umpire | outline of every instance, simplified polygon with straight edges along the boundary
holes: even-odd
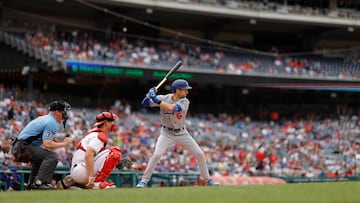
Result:
[[[58,158],[55,152],[51,151],[54,149],[70,145],[72,142],[71,138],[67,137],[61,142],[55,142],[53,140],[61,124],[65,124],[68,117],[68,112],[71,107],[66,101],[53,101],[50,105],[48,114],[37,118],[28,123],[22,130],[13,143],[12,152],[17,162],[31,162],[31,173],[28,182],[28,189],[39,190],[47,190],[54,189],[54,187],[50,185],[56,167],[58,162]]]

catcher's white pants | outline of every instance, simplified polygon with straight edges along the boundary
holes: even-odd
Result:
[[[72,168],[71,166],[70,174],[73,179],[76,183],[83,184],[87,184],[88,180],[89,177],[87,172],[86,167],[85,161],[83,161],[76,163],[72,163]],[[97,154],[94,158],[94,174],[96,175],[102,168],[105,161],[105,160],[110,152],[109,148]],[[76,156],[85,156],[85,152],[81,150],[77,150],[74,154],[74,158]]]

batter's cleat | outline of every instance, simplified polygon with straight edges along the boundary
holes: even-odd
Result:
[[[129,159],[125,158],[123,160],[122,158],[116,166],[116,168],[120,169],[118,170],[123,170],[125,168],[132,167],[130,166],[134,163]]]
[[[145,188],[146,187],[146,183],[142,181],[140,182],[136,185],[136,188]]]
[[[91,189],[111,189],[116,188],[116,185],[114,183],[108,182],[95,182],[94,185],[95,186]]]
[[[206,182],[207,185],[210,186],[219,186],[220,184],[219,183],[212,180],[213,179],[208,179]]]

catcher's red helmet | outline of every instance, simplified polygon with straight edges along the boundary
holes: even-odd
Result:
[[[114,113],[108,112],[103,112],[99,114],[96,117],[96,121],[95,126],[98,126],[103,124],[104,123],[106,122],[104,121],[114,121],[118,118],[117,117]]]

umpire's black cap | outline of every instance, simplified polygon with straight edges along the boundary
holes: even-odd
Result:
[[[61,101],[56,100],[56,101],[51,102],[49,107],[49,111],[55,111],[57,110],[66,112],[71,109],[70,104],[64,101],[59,100]]]

